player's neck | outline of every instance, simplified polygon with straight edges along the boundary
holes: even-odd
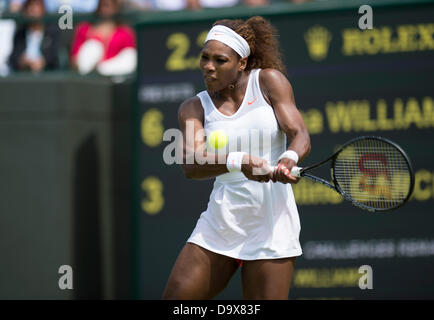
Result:
[[[247,88],[250,72],[241,72],[239,77],[230,85],[224,89],[213,94],[213,98],[221,100],[231,100],[237,103],[241,103],[244,97]]]

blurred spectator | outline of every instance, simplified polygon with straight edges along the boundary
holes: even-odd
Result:
[[[70,5],[74,12],[79,13],[89,13],[94,12],[98,4],[98,0],[44,0],[46,11],[49,13],[57,13],[60,6],[64,4]],[[19,12],[24,4],[25,0],[10,0],[9,11],[12,12]]]
[[[270,0],[242,0],[242,4],[246,6],[253,7],[255,7],[266,6],[270,4]]]
[[[30,22],[18,27],[15,33],[13,41],[13,50],[10,56],[9,61],[11,69],[18,71],[22,71],[29,70],[35,72],[39,72],[45,70],[51,70],[59,67],[58,57],[60,38],[60,31],[56,25],[51,26],[45,25],[40,20],[45,14],[44,0],[27,0],[23,6],[23,16],[32,20]]]
[[[110,76],[127,74],[135,71],[137,63],[136,36],[134,30],[128,26],[123,24],[113,16],[121,12],[120,0],[100,0],[96,12],[97,19],[94,23],[86,22],[80,23],[76,28],[71,48],[71,60],[73,67],[77,69],[81,74],[85,74],[95,71],[103,75]]]
[[[16,13],[20,11],[21,11],[23,5],[25,1],[26,0],[9,0],[9,11],[12,13]]]
[[[10,54],[11,54],[13,46],[13,38],[15,30],[16,25],[14,20],[10,19],[1,19],[1,17],[7,9],[7,0],[0,0],[0,76],[5,76],[9,73],[8,60]]]
[[[198,10],[202,9],[201,1],[199,0],[187,0],[186,9],[191,10]]]
[[[153,9],[152,8],[150,1],[151,0],[123,0],[122,4],[125,9],[129,11],[135,10],[139,10],[146,11]]]
[[[207,8],[212,8],[229,7],[236,6],[241,1],[237,0],[200,0],[200,3],[202,7]]]
[[[151,6],[154,10],[169,11],[173,11],[189,9],[192,10],[197,10],[201,8],[200,0],[148,0]]]
[[[198,10],[202,8],[210,8],[229,7],[234,6],[238,4],[240,0],[147,0],[148,2],[154,10],[159,10],[172,11],[189,9],[190,10]],[[129,0],[132,1],[141,1],[139,0]]]
[[[151,0],[151,4],[153,9],[155,10],[170,11],[182,10],[187,8],[187,0]]]

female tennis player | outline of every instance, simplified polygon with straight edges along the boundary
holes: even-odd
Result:
[[[211,299],[224,289],[241,263],[243,299],[288,299],[289,291],[296,258],[303,253],[299,241],[300,223],[291,185],[299,180],[289,174],[291,168],[308,155],[310,148],[310,139],[304,122],[295,104],[292,88],[285,75],[274,27],[262,17],[257,16],[246,20],[222,20],[215,22],[208,34],[201,54],[200,65],[206,86],[206,90],[182,103],[178,112],[179,122],[185,138],[188,125],[194,125],[195,138],[193,143],[184,139],[184,153],[193,152],[208,160],[181,165],[186,177],[192,179],[216,178],[206,211],[202,213],[193,232],[179,255],[170,275],[162,299]],[[227,132],[230,140],[236,139],[244,132],[255,131],[268,132],[270,143],[242,146],[225,154],[214,152],[207,147],[206,132],[221,130]],[[287,138],[290,146],[286,151]],[[277,166],[272,171],[269,166]]]

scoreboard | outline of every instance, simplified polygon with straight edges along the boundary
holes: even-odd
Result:
[[[363,30],[358,28],[360,2],[348,1],[342,8],[342,2],[330,1],[297,6],[290,4],[275,5],[261,9],[206,10],[198,13],[169,14],[160,20],[155,16],[138,23],[139,64],[136,96],[134,142],[133,200],[135,231],[134,239],[135,261],[134,277],[135,297],[143,299],[159,299],[176,258],[206,207],[214,180],[201,181],[187,180],[174,159],[175,150],[171,149],[178,128],[177,111],[181,102],[205,89],[199,68],[199,55],[205,37],[213,22],[223,18],[247,18],[258,14],[271,21],[278,31],[289,79],[293,87],[297,106],[302,114],[311,136],[312,150],[310,155],[300,166],[309,165],[323,159],[349,139],[362,135],[379,135],[396,142],[409,154],[415,173],[415,188],[412,198],[404,207],[386,214],[372,214],[356,208],[325,187],[303,179],[293,188],[300,214],[303,255],[298,258],[290,295],[290,299],[369,299],[434,298],[434,12],[434,1],[403,1],[392,4],[386,1],[367,2],[373,9],[373,29]],[[241,299],[241,286],[238,275],[218,298]]]

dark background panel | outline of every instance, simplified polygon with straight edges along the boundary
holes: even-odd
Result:
[[[417,121],[405,128],[393,127],[393,130],[372,130],[365,126],[357,127],[359,119],[353,117],[351,130],[345,131],[342,123],[337,122],[338,132],[330,126],[327,106],[343,103],[347,109],[356,100],[358,108],[368,108],[368,118],[363,121],[378,123],[377,106],[380,100],[385,100],[388,120],[397,121],[394,105],[402,100],[404,115],[411,100],[417,101],[416,111],[425,118],[434,115],[429,106],[423,106],[424,97],[433,98],[434,69],[433,50],[387,53],[380,50],[376,54],[348,55],[343,54],[343,31],[357,28],[358,19],[357,6],[347,10],[322,10],[296,13],[292,12],[264,15],[277,27],[290,81],[293,87],[298,108],[304,113],[306,122],[310,124],[312,113],[321,119],[322,129],[311,131],[312,151],[305,164],[314,163],[329,155],[340,145],[352,138],[362,135],[380,135],[398,143],[410,156],[416,175],[417,192],[409,203],[395,212],[384,214],[371,214],[329,195],[326,187],[300,184],[293,188],[299,200],[299,212],[302,225],[301,242],[306,251],[298,260],[290,297],[294,299],[315,298],[357,299],[434,298],[434,278],[428,271],[434,264],[434,233],[432,229],[433,182],[427,178],[433,177],[434,169],[432,165],[434,158],[432,121],[423,126]],[[160,297],[176,257],[193,229],[200,214],[205,210],[213,181],[191,181],[184,178],[179,167],[164,165],[161,155],[168,143],[164,142],[154,148],[141,143],[135,146],[139,149],[136,209],[139,237],[137,252],[137,264],[141,270],[137,273],[137,297],[148,298]],[[215,19],[204,19],[194,22],[185,21],[175,26],[171,24],[138,25],[139,41],[144,49],[146,41],[152,41],[155,50],[142,50],[144,58],[139,68],[138,89],[151,85],[163,88],[178,83],[183,86],[187,83],[195,90],[192,95],[204,89],[198,66],[190,63],[200,53],[200,47],[195,43],[199,34],[209,27]],[[396,41],[400,27],[432,24],[433,4],[411,6],[374,6],[374,32],[386,27],[392,30],[392,41]],[[179,94],[159,101],[138,100],[138,113],[142,115],[152,108],[160,110],[164,116],[164,128],[178,128],[177,109],[186,96]],[[139,202],[150,196],[139,188],[138,183],[150,175],[158,177],[164,187],[164,206],[158,214],[150,215],[140,209]],[[310,56],[305,34],[315,26],[320,26],[332,36],[324,58],[316,61]],[[167,47],[167,40],[175,34],[182,38],[181,43],[190,45],[183,56],[185,63],[183,70],[169,70],[165,65],[175,49]],[[369,264],[373,270],[373,290],[361,290],[356,280],[358,267]],[[230,284],[217,298],[239,299],[241,295],[239,272]],[[328,169],[320,169],[319,174],[329,175]],[[422,182],[420,172],[429,174]]]

